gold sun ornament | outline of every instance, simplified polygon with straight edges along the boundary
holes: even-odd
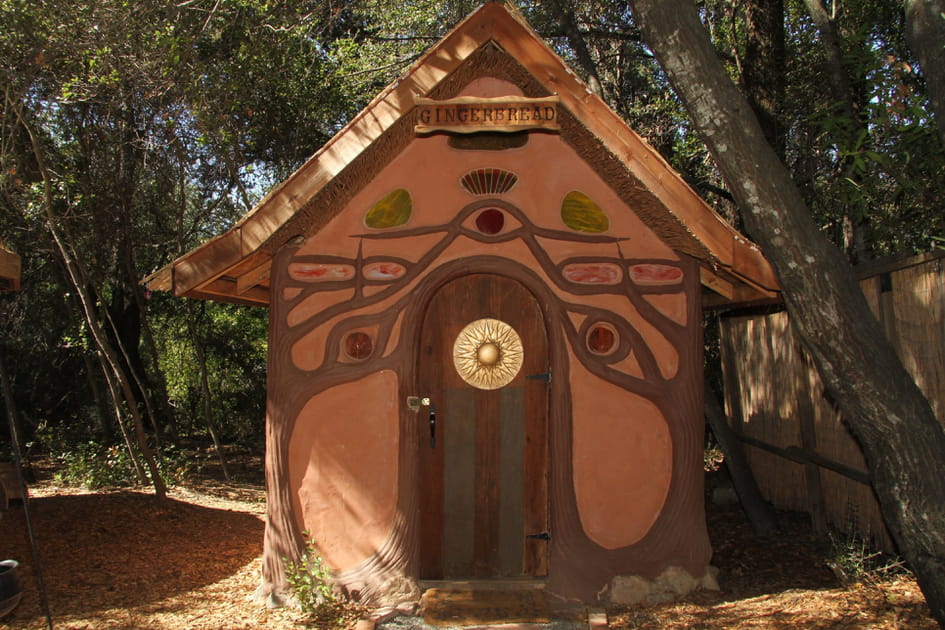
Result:
[[[454,365],[458,373],[465,382],[479,389],[490,390],[501,388],[513,380],[521,368],[524,356],[522,344],[518,333],[506,323],[496,319],[485,318],[471,322],[458,334],[453,347],[453,355]]]

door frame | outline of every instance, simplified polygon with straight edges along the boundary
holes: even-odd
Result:
[[[420,361],[423,355],[423,334],[427,316],[436,296],[449,284],[478,275],[495,276],[514,285],[516,290],[533,301],[541,322],[540,330],[543,337],[543,370],[551,370],[556,354],[547,304],[534,289],[534,274],[514,261],[491,256],[450,263],[424,280],[425,287],[418,287],[419,297],[411,333],[408,337],[412,340],[412,390],[418,395],[421,375]],[[546,534],[551,530],[552,444],[553,416],[560,415],[553,412],[554,381],[544,382],[538,379],[522,380],[521,386],[531,388],[531,396],[538,392],[544,400],[540,418],[541,430],[540,441],[541,459],[537,472],[534,461],[528,462],[526,454],[522,455],[524,498],[521,509],[523,521],[528,520],[528,492],[534,493],[532,511],[540,511],[541,531],[524,531],[529,526],[523,522],[523,534]],[[423,516],[424,493],[428,491],[430,480],[426,478],[424,449],[429,439],[427,429],[428,407],[421,407],[418,413],[407,414],[404,420],[415,424],[402,434],[414,443],[406,450],[414,456],[412,494],[416,497],[414,527],[416,574],[420,579],[442,579],[443,575],[435,576],[424,574],[429,551],[425,549]],[[520,574],[514,577],[543,577],[548,576],[552,547],[547,537],[524,539]],[[445,469],[441,468],[433,490],[442,491],[442,479]],[[529,369],[526,363],[519,378],[527,378]],[[442,439],[443,430],[440,422],[437,432],[438,440]],[[526,273],[515,273],[516,268],[523,269]],[[442,555],[438,567],[443,568]],[[443,367],[453,371],[453,365]],[[442,537],[437,544],[442,548]],[[442,450],[436,455],[442,457]]]

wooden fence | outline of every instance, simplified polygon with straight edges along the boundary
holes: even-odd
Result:
[[[824,395],[824,387],[811,361],[794,337],[786,312],[771,308],[766,312],[733,312],[721,316],[721,350],[726,396],[726,413],[744,445],[752,469],[763,494],[776,508],[809,512],[818,530],[830,525],[843,533],[852,532],[872,538],[880,547],[894,550],[868,480],[862,451],[843,423],[838,411]],[[945,424],[945,251],[935,251],[921,256],[873,263],[858,268],[861,288],[906,367],[929,400],[939,421]]]

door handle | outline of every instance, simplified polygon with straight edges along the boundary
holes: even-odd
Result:
[[[436,410],[434,405],[431,402],[429,405],[429,420],[430,442],[430,448],[433,449],[436,447]]]

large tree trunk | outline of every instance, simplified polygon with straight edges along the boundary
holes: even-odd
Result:
[[[828,13],[823,0],[805,0],[805,4],[812,19],[816,25],[822,49],[825,55],[829,89],[835,110],[839,137],[835,138],[846,157],[839,156],[838,161],[844,177],[859,187],[863,176],[855,170],[855,151],[864,152],[869,148],[862,142],[862,138],[869,137],[869,130],[862,113],[864,97],[854,87],[854,81],[849,75],[837,23]],[[852,262],[862,262],[870,257],[867,243],[868,211],[865,199],[846,203],[844,222],[844,247]]]
[[[781,116],[781,104],[784,100],[785,90],[785,37],[783,0],[752,0],[745,5],[746,23],[746,41],[742,77],[747,98],[761,125],[766,138],[782,160],[785,154],[785,134]]]
[[[745,99],[727,77],[691,0],[630,0],[637,20],[713,155],[739,205],[750,236],[759,243],[777,273],[795,331],[813,358],[829,393],[839,405],[846,423],[862,445],[887,526],[916,576],[936,619],[945,626],[945,474],[945,432],[934,416],[931,407],[904,368],[872,314],[848,264],[837,249],[818,230],[788,172],[767,142]]]
[[[128,410],[132,417],[139,449],[151,473],[151,481],[157,498],[162,501],[166,496],[167,489],[147,440],[138,404],[129,379],[122,368],[118,353],[109,341],[105,331],[96,313],[96,308],[88,287],[87,276],[79,259],[74,255],[71,245],[74,240],[65,238],[63,232],[67,232],[65,225],[60,226],[59,218],[54,211],[54,199],[52,173],[46,166],[42,144],[20,109],[15,109],[14,113],[29,139],[43,185],[43,204],[47,220],[47,227],[62,261],[68,278],[74,289],[88,330],[99,352],[107,365],[106,376],[114,377],[116,385],[120,387]],[[120,414],[120,402],[115,395],[116,414]]]
[[[904,0],[906,23],[906,37],[908,45],[919,61],[921,71],[926,80],[927,90],[940,136],[945,146],[945,43],[945,0]]]
[[[196,315],[192,302],[188,301],[186,305],[186,312],[188,329],[195,352],[200,375],[202,406],[202,412],[207,429],[210,436],[221,467],[221,470],[226,481],[231,480],[226,458],[213,421],[212,404],[212,393],[210,388],[206,354],[196,326]]]

